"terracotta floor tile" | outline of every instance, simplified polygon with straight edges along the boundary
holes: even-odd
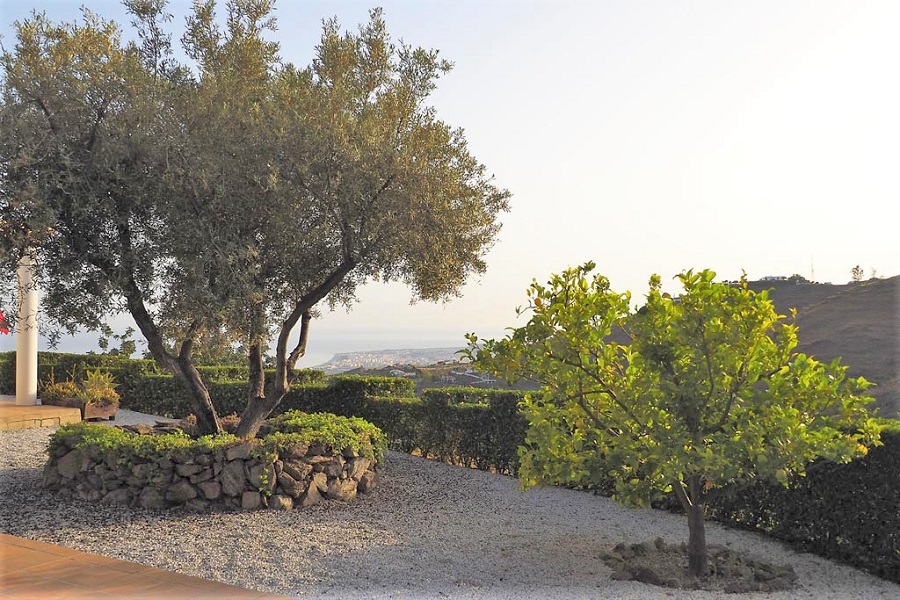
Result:
[[[53,600],[58,599],[113,600],[164,600],[168,599],[187,600],[194,598],[208,600],[256,600],[285,598],[189,576],[144,565],[86,553],[63,547],[4,534],[0,534],[0,600]]]
[[[37,567],[42,565],[62,562],[67,559],[58,556],[39,551],[23,549],[18,552],[14,552],[4,558],[2,568],[4,572],[13,572],[27,568]]]
[[[51,561],[38,564],[21,569],[21,572],[28,573],[36,576],[48,578],[65,580],[72,576],[85,571],[90,567],[74,558],[61,558],[58,560]]]
[[[142,564],[128,561],[118,560],[113,561],[103,566],[116,571],[127,573],[139,573],[155,571],[155,568]]]
[[[8,573],[6,572],[0,573],[0,592],[17,587],[44,581],[51,578],[36,576],[23,570]]]
[[[45,579],[7,588],[4,590],[8,597],[13,598],[22,598],[46,600],[63,600],[70,597],[73,590],[81,591],[63,581]]]

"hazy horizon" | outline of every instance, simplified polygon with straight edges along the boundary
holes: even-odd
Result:
[[[359,302],[350,313],[340,309],[314,321],[305,366],[322,363],[313,356],[369,349],[381,339],[420,341],[423,347],[439,347],[470,332],[493,338],[515,323],[515,307],[524,304],[528,284],[592,259],[616,289],[641,297],[653,272],[672,290],[672,276],[686,269],[714,268],[722,279],[798,274],[821,282],[846,283],[855,264],[886,278],[900,273],[894,206],[900,196],[896,167],[900,162],[900,79],[892,77],[900,51],[900,3],[888,1],[740,2],[727,0],[618,2],[459,0],[361,2],[356,0],[276,3],[282,59],[303,67],[310,62],[322,20],[336,14],[344,28],[357,28],[372,7],[380,5],[393,39],[437,50],[455,65],[430,99],[440,119],[464,130],[471,151],[513,196],[495,247],[486,258],[488,271],[463,287],[461,297],[445,304],[409,304],[410,291],[403,285],[374,283],[360,289]],[[76,20],[81,3],[131,32],[119,0],[0,0],[0,32],[7,50],[15,44],[11,23],[43,9],[54,20]],[[171,2],[175,44],[182,34],[189,1]],[[65,339],[59,348],[95,346],[97,334],[81,334],[77,340]],[[0,336],[0,350],[15,349],[14,336]],[[121,332],[130,319],[116,318],[110,323]]]

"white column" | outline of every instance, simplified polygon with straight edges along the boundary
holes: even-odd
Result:
[[[16,405],[37,405],[37,391],[38,325],[37,321],[38,299],[38,293],[34,276],[34,263],[30,255],[26,254],[19,262],[17,271],[18,279],[18,319],[16,325],[17,344],[16,349]]]

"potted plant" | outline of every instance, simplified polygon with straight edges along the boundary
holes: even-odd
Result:
[[[115,390],[116,384],[111,374],[107,372],[102,372],[99,368],[93,371],[87,371],[85,379],[80,382],[74,381],[74,377],[66,381],[56,382],[51,379],[44,387],[41,393],[41,404],[46,405],[75,407],[80,408],[82,420],[87,420],[99,418],[114,420],[119,404],[119,395]]]

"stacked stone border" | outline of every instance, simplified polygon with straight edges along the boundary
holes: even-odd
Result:
[[[348,447],[336,453],[326,445],[299,443],[290,445],[263,459],[254,458],[256,445],[251,441],[213,449],[178,449],[154,459],[135,457],[124,464],[120,453],[89,446],[74,448],[63,444],[52,452],[43,472],[43,486],[62,497],[104,502],[115,505],[162,510],[182,507],[189,510],[228,509],[254,510],[264,508],[287,510],[314,505],[326,499],[349,501],[359,493],[367,493],[374,489],[376,478],[372,461]]]

